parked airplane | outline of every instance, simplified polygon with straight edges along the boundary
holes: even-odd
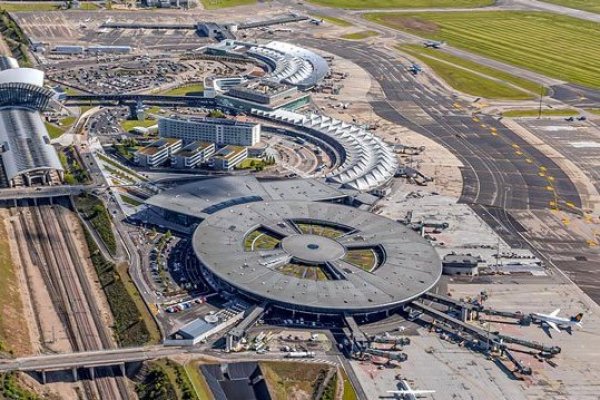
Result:
[[[422,70],[421,66],[415,63],[414,63],[409,67],[406,69],[414,75],[418,75]]]
[[[386,392],[400,397],[396,397],[404,400],[415,400],[425,394],[430,394],[435,393],[435,390],[413,390],[410,386],[406,380],[401,380],[400,383],[402,390],[391,390]]]
[[[445,43],[446,42],[440,41],[426,41],[423,45],[427,48],[433,48],[438,49],[442,47]]]
[[[570,318],[559,317],[558,315],[561,309],[555,309],[552,313],[548,314],[534,313],[531,314],[533,319],[538,321],[542,324],[545,324],[556,331],[561,332],[561,327],[566,328],[570,330],[574,326],[581,327],[581,321],[583,317],[583,313],[580,313]]]

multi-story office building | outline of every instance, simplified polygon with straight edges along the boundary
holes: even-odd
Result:
[[[134,162],[140,166],[155,167],[162,164],[173,154],[182,147],[182,139],[166,138],[162,138],[137,151],[134,156]]]
[[[193,168],[200,164],[207,162],[211,156],[215,153],[215,147],[214,143],[201,142],[197,141],[189,144],[173,154],[171,158],[171,166],[175,168]]]
[[[220,170],[231,170],[240,163],[247,158],[248,154],[247,148],[238,146],[229,145],[222,148],[214,154],[212,160],[214,164],[214,168]]]
[[[158,123],[159,131],[159,136],[163,137],[176,138],[182,139],[186,145],[195,141],[200,141],[214,143],[220,145],[253,146],[259,142],[261,137],[261,125],[220,118],[161,118]]]

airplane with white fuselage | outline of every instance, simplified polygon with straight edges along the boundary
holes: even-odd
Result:
[[[536,313],[532,313],[531,315],[534,321],[538,321],[542,324],[545,324],[549,327],[558,332],[561,332],[561,328],[570,330],[573,326],[582,327],[581,321],[583,317],[583,313],[580,313],[572,317],[568,318],[558,316],[560,309],[555,309],[552,313],[548,314]]]
[[[390,390],[386,392],[393,395],[397,398],[404,400],[415,400],[423,395],[435,393],[435,390],[412,390],[409,384],[405,379],[400,381],[401,390]]]

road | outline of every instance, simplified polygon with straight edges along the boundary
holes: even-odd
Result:
[[[155,346],[153,347],[146,347],[115,349],[110,349],[98,351],[90,351],[43,355],[13,359],[6,359],[0,360],[0,372],[19,371],[65,370],[77,367],[96,367],[116,365],[123,363],[136,362],[165,357],[185,353],[189,351],[185,348],[175,347]]]
[[[568,202],[580,207],[581,203],[577,190],[566,174],[552,161],[494,118],[487,116],[472,117],[467,104],[459,103],[450,95],[426,85],[410,74],[402,64],[383,49],[378,49],[366,43],[353,43],[316,39],[301,39],[302,44],[330,52],[353,62],[365,69],[382,87],[385,96],[371,101],[375,114],[396,124],[407,127],[437,142],[452,152],[465,165],[461,170],[464,184],[460,202],[512,209],[547,209],[550,203],[557,201],[561,204]]]

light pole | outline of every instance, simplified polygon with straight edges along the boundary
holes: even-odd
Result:
[[[542,106],[544,91],[544,86],[542,83],[540,91],[540,95],[539,108],[538,119],[541,119],[542,113]]]

